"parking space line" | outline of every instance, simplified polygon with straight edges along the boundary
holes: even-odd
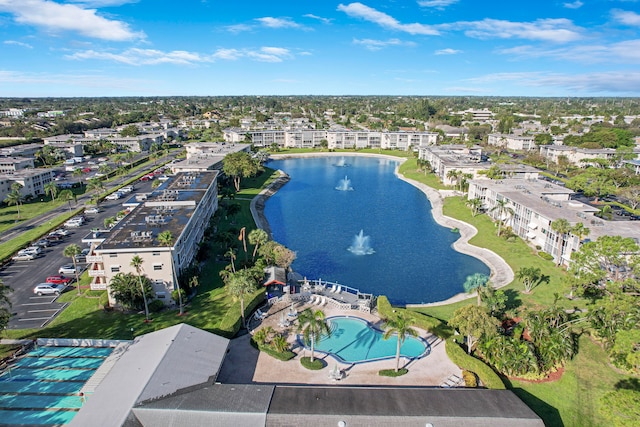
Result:
[[[25,306],[42,305],[48,305],[54,302],[52,301],[48,302],[30,303],[22,304],[19,306]]]
[[[35,321],[48,320],[52,318],[50,317],[43,317],[39,318],[30,318],[18,319],[18,321]]]
[[[27,313],[33,313],[42,312],[55,311],[53,312],[60,310],[56,308],[57,309],[52,309],[34,310],[28,310]]]

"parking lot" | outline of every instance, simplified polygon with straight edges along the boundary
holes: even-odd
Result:
[[[71,244],[76,244],[83,249],[88,247],[80,241],[94,228],[103,228],[104,219],[114,216],[123,209],[122,203],[130,198],[126,197],[118,200],[101,202],[99,212],[85,215],[86,220],[82,225],[67,228],[69,235],[43,249],[43,253],[38,257],[32,260],[20,261],[12,261],[0,269],[0,277],[5,284],[14,290],[9,295],[12,306],[12,315],[7,329],[39,328],[45,326],[52,320],[65,308],[65,304],[58,302],[58,295],[46,295],[38,296],[33,291],[35,286],[44,282],[48,276],[57,275],[61,266],[74,263],[71,259],[63,256],[64,248]],[[151,182],[141,182],[136,185],[136,189],[130,196],[151,190]],[[76,292],[75,276],[71,274],[64,275],[75,279],[69,285],[64,292]],[[86,263],[78,263],[80,272],[84,271]]]

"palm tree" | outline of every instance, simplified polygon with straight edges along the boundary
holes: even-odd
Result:
[[[87,185],[86,191],[91,192],[95,192],[95,196],[96,204],[97,204],[99,194],[103,191],[104,187],[104,185],[103,181],[98,178],[92,178]]]
[[[10,205],[15,205],[17,209],[17,220],[21,219],[20,218],[20,206],[23,200],[23,197],[21,193],[12,189],[10,193],[5,197],[4,202],[8,204],[6,205],[12,206]]]
[[[560,265],[562,262],[563,249],[562,248],[565,235],[571,231],[571,226],[567,219],[559,218],[551,223],[551,229],[556,232],[557,236],[557,240],[558,244],[557,251],[556,266]]]
[[[69,203],[68,204],[68,208],[70,212],[71,210],[71,206],[70,202],[74,197],[74,195],[72,191],[68,189],[65,189],[60,192],[58,196],[61,201]]]
[[[236,255],[236,251],[234,248],[230,248],[225,252],[224,256],[230,259],[232,270],[233,274],[234,273],[236,272],[235,267],[234,261],[237,257]]]
[[[532,289],[534,284],[541,276],[541,269],[534,267],[521,267],[516,273],[516,278],[522,280],[525,288],[525,293],[530,293]]]
[[[489,276],[485,274],[479,273],[475,273],[475,274],[467,276],[465,281],[463,287],[467,293],[473,293],[475,290],[477,293],[477,305],[480,306],[481,304],[481,295],[483,287],[488,287],[489,280]]]
[[[50,194],[51,198],[52,198],[52,202],[54,202],[59,190],[57,184],[53,181],[50,182],[44,185],[44,188],[45,194]]]
[[[63,252],[63,256],[71,258],[74,266],[76,281],[77,292],[80,296],[80,288],[79,275],[76,256],[81,254],[82,252],[81,248],[76,244],[71,244],[66,246]]]
[[[457,187],[458,183],[458,181],[462,173],[463,172],[454,169],[447,171],[446,177],[451,181],[455,181],[454,187]]]
[[[320,338],[324,334],[330,336],[331,332],[329,325],[325,319],[325,313],[321,310],[317,310],[313,311],[309,308],[308,308],[301,312],[298,318],[299,323],[298,328],[298,332],[302,332],[305,343],[310,344],[311,352],[310,361],[314,362],[314,349],[315,341]]]
[[[72,176],[78,178],[82,177],[83,172],[82,171],[80,168],[75,168],[72,173]],[[79,178],[78,182],[82,185],[84,184],[83,180]]]
[[[418,332],[412,328],[404,314],[401,313],[396,316],[396,318],[387,320],[385,327],[385,331],[382,338],[386,340],[396,333],[397,337],[396,362],[395,372],[398,372],[399,368],[400,351],[402,343],[405,341],[407,335],[415,337],[418,336]]]
[[[239,298],[241,305],[241,313],[243,325],[246,329],[246,324],[244,304],[244,296],[255,291],[256,289],[256,283],[247,270],[242,270],[231,274],[226,282],[227,292],[235,298]]]
[[[512,208],[508,206],[508,202],[505,198],[496,200],[496,205],[490,210],[492,211],[496,210],[498,219],[498,231],[497,235],[500,236],[501,232],[501,228],[503,221],[503,216],[511,216],[514,212]]]
[[[580,222],[573,226],[570,232],[578,238],[579,242],[582,242],[583,238],[588,236],[590,233],[590,229],[584,226],[584,224]]]
[[[172,247],[174,239],[172,234],[170,230],[166,230],[158,234],[157,239],[160,244],[167,247],[171,247],[171,266],[173,278],[178,292],[179,311],[179,315],[183,315],[183,302],[182,293],[179,284],[178,278],[175,269],[174,261],[173,256],[173,249]]]
[[[130,265],[135,269],[138,276],[139,282],[142,292],[144,302],[145,314],[145,322],[149,322],[149,313],[147,299],[142,279],[141,270],[142,272],[142,265],[144,261],[142,259],[139,255],[135,255],[131,260]]]
[[[254,245],[254,249],[252,255],[252,260],[254,260],[259,246],[267,242],[269,239],[267,232],[261,229],[254,229],[249,233],[248,238],[250,244]]]
[[[477,197],[472,199],[468,199],[466,202],[467,206],[471,208],[472,210],[472,216],[474,217],[477,215],[483,204],[482,200]]]

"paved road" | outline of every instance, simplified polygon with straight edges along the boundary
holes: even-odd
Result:
[[[12,316],[8,325],[8,329],[38,328],[43,327],[64,309],[65,305],[57,301],[57,296],[38,296],[33,293],[34,286],[45,281],[47,276],[58,274],[58,269],[63,265],[72,263],[71,259],[63,256],[64,248],[73,242],[83,248],[86,246],[80,241],[94,228],[102,228],[104,219],[115,216],[117,212],[123,210],[122,204],[136,194],[151,192],[152,181],[136,183],[134,192],[119,200],[111,201],[104,201],[100,203],[101,213],[84,216],[88,220],[80,227],[68,229],[72,233],[58,243],[46,248],[42,256],[32,261],[13,261],[9,263],[0,270],[0,277],[6,286],[10,286],[14,291],[9,295],[12,306]],[[65,207],[24,222],[17,230],[3,234],[1,241],[7,240],[10,235],[17,235],[24,231],[34,227],[66,211]],[[109,189],[120,185],[129,177],[121,177],[114,183],[109,183]],[[82,206],[84,201],[85,197],[80,197],[78,201],[78,206]],[[73,283],[66,292],[75,292],[75,286]],[[86,268],[86,264],[78,264],[82,269]]]

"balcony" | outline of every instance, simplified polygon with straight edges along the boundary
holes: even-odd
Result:
[[[105,270],[88,270],[88,273],[89,277],[104,277],[105,275]]]
[[[103,257],[100,255],[89,255],[91,256],[87,256],[86,259],[87,263],[99,263],[103,262]]]
[[[90,289],[93,290],[107,290],[106,283],[93,283],[93,281],[90,285]]]

